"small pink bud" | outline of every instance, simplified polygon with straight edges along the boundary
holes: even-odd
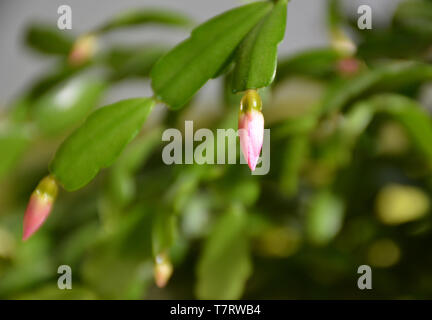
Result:
[[[349,77],[354,75],[360,70],[361,64],[359,60],[355,58],[344,58],[338,61],[338,67],[337,65],[338,70],[342,76]]]
[[[94,55],[96,50],[97,44],[96,45],[97,40],[95,36],[91,34],[87,34],[80,37],[76,40],[70,53],[68,58],[69,62],[72,66],[79,66],[83,64],[89,60]]]
[[[50,213],[58,191],[58,187],[56,182],[54,178],[49,175],[41,180],[37,187],[31,196],[24,216],[23,229],[23,240],[26,240],[37,231],[44,222]]]
[[[160,253],[162,254],[157,255],[155,260],[154,273],[155,280],[156,284],[159,288],[161,288],[165,287],[173,272],[173,267],[170,261],[168,256],[164,253]]]
[[[239,119],[238,125],[241,149],[244,156],[251,170],[254,171],[256,167],[263,143],[264,127],[264,118],[261,112],[262,104],[261,98],[256,90],[248,90],[243,97],[241,101]]]

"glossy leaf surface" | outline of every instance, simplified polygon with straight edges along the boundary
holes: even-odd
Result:
[[[71,191],[81,188],[94,178],[100,169],[107,167],[114,161],[126,145],[134,138],[141,128],[154,104],[153,100],[146,98],[135,98],[121,101],[111,105],[102,108],[93,113],[80,128],[79,128],[70,136],[66,140],[58,150],[50,167],[52,173],[65,189]]]
[[[105,83],[100,80],[81,77],[77,77],[63,84],[52,89],[42,96],[35,104],[35,115],[36,121],[39,127],[44,133],[51,134],[56,134],[68,128],[84,118],[96,105],[102,94],[105,88]]]
[[[191,36],[160,59],[151,72],[153,90],[159,99],[174,109],[180,108],[187,103],[198,90],[210,79],[219,72],[221,68],[230,57],[239,44],[248,33],[272,8],[272,4],[268,2],[255,2],[226,12],[206,22],[193,30]]]
[[[243,41],[237,52],[236,61],[236,65],[233,74],[233,91],[236,92],[260,88],[268,86],[272,83],[276,73],[277,59],[277,46],[283,39],[286,25],[287,5],[287,0],[278,0],[272,10],[261,22],[259,22]]]

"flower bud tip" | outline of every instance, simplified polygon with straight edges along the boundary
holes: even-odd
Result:
[[[96,51],[97,47],[97,37],[91,34],[87,34],[78,38],[74,44],[68,58],[69,62],[72,66],[79,66],[83,64],[93,57]]]
[[[167,255],[165,254],[160,254],[156,257],[155,261],[154,274],[156,285],[160,288],[161,288],[165,287],[173,272],[173,267]]]
[[[37,187],[31,196],[24,216],[23,227],[23,241],[27,240],[31,236],[39,229],[46,219],[50,213],[58,191],[58,187],[56,182],[54,178],[49,175],[41,180]]]
[[[241,101],[239,119],[238,125],[241,149],[244,157],[248,164],[249,168],[253,171],[255,170],[259,157],[263,143],[264,127],[264,118],[261,112],[262,102],[258,93],[254,90],[248,90],[243,97]]]

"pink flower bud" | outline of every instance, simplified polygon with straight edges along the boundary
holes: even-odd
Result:
[[[262,103],[261,99],[257,91],[253,90],[248,90],[243,97],[241,101],[239,119],[238,125],[241,149],[244,156],[251,170],[254,171],[257,164],[263,143],[264,127],[264,118],[262,112],[261,114]]]
[[[24,216],[23,229],[23,240],[26,240],[39,229],[46,219],[51,211],[53,203],[55,200],[58,191],[58,187],[56,182],[54,178],[49,175],[41,180],[37,187],[31,196]]]
[[[96,51],[97,44],[97,40],[95,36],[91,34],[87,34],[80,37],[76,40],[70,53],[68,58],[70,65],[75,66],[79,66],[87,62],[91,58],[92,58]]]
[[[338,61],[337,69],[342,76],[349,77],[354,75],[360,70],[361,64],[359,60],[355,58],[344,58]]]
[[[155,280],[156,284],[159,288],[161,288],[165,287],[173,272],[173,267],[170,261],[168,256],[164,253],[160,253],[162,254],[157,255],[155,260],[154,273]]]

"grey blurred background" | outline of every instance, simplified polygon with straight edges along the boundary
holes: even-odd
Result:
[[[59,15],[57,13],[58,6],[66,4],[72,7],[73,30],[63,31],[79,34],[97,26],[110,17],[125,9],[141,7],[158,7],[175,9],[189,15],[198,23],[226,10],[247,2],[239,0],[91,0],[0,0],[0,108],[9,102],[23,90],[30,81],[42,73],[55,62],[51,59],[42,57],[24,48],[22,36],[25,26],[32,21],[39,21],[50,22],[56,26]],[[325,27],[325,16],[326,0],[291,0],[288,9],[288,15],[287,28],[284,42],[280,45],[280,54],[290,54],[308,48],[325,46],[328,42],[328,36]],[[144,28],[131,31],[113,33],[108,40],[118,43],[128,43],[140,40],[162,40],[174,44],[188,36],[187,32],[164,28]],[[387,21],[399,0],[344,0],[344,10],[351,14],[355,15],[360,4],[367,4],[371,6],[374,20]],[[115,100],[128,96],[144,95],[143,88],[140,84],[130,83],[113,93],[109,100]],[[216,91],[211,89],[206,91],[210,93]]]

